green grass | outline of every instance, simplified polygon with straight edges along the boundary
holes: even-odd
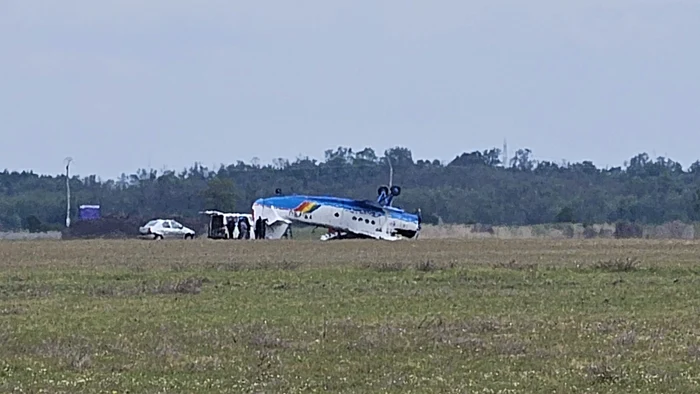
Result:
[[[426,240],[417,242],[221,241],[53,241],[0,243],[0,392],[261,392],[562,392],[698,392],[700,377],[700,267],[696,267],[700,243],[672,241],[477,241]]]

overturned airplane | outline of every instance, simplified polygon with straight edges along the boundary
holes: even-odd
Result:
[[[281,239],[293,221],[329,229],[328,233],[322,236],[320,240],[367,238],[392,241],[396,240],[417,238],[421,228],[421,215],[419,210],[414,213],[409,213],[399,208],[391,206],[393,199],[401,193],[400,186],[380,186],[377,201],[359,200],[329,196],[290,195],[284,196],[277,190],[277,196],[257,199],[253,205],[253,218],[262,220],[265,224],[264,239]]]

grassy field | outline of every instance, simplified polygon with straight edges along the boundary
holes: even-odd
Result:
[[[298,241],[10,241],[0,242],[0,392],[221,392],[477,392],[481,393],[670,392],[700,392],[700,243],[689,241],[487,240],[422,240],[411,242],[344,241],[340,242]]]

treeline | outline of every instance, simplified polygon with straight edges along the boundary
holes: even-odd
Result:
[[[679,163],[664,157],[652,159],[645,153],[637,155],[620,167],[601,169],[587,161],[579,163],[558,163],[534,160],[530,149],[520,149],[505,164],[500,149],[464,153],[445,165],[437,160],[414,160],[410,150],[400,147],[388,150],[380,157],[370,147],[358,152],[340,147],[326,152],[323,162],[303,157],[294,161],[279,159],[266,166],[241,161],[213,170],[197,164],[180,172],[144,170],[112,180],[100,181],[95,176],[70,178],[74,222],[79,204],[101,204],[103,215],[146,218],[163,216],[196,217],[201,210],[208,209],[249,212],[254,199],[273,194],[277,187],[285,193],[342,195],[354,198],[375,199],[377,186],[388,183],[390,162],[393,167],[393,183],[402,186],[403,192],[394,204],[409,210],[421,209],[426,223],[484,223],[496,225],[525,225],[558,222],[597,223],[621,221],[654,224],[677,220],[689,222],[700,220],[700,160],[685,170]],[[0,175],[0,228],[8,230],[36,226],[37,219],[45,227],[62,227],[65,221],[65,177],[3,171]]]

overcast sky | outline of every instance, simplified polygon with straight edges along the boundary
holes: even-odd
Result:
[[[639,152],[669,156],[687,166],[700,156],[700,0],[421,0],[313,0],[277,1],[191,0],[0,0],[0,169],[61,173],[65,156],[73,156],[75,173],[113,178],[145,167],[179,170],[197,161],[209,166],[257,157],[264,163],[278,157],[293,159],[302,154],[322,160],[325,149],[347,146],[357,150],[370,146],[380,153],[396,145],[411,149],[415,158],[450,160],[461,152],[502,146],[505,137],[510,152],[528,146],[536,159],[587,161],[615,167]]]

